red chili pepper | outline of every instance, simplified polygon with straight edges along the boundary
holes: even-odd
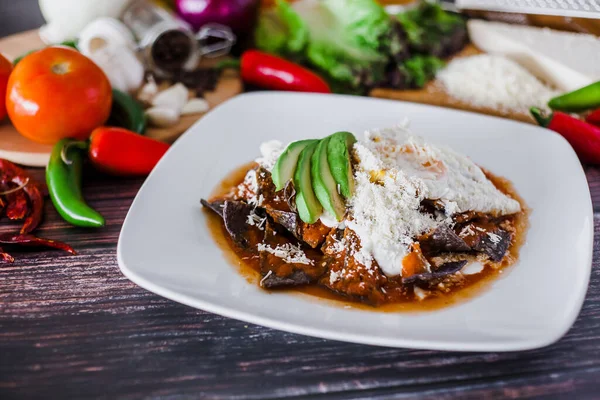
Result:
[[[256,50],[248,50],[241,56],[240,67],[241,77],[244,82],[268,89],[279,90],[303,92],[331,93],[329,86],[320,76],[309,70],[299,65],[276,56]],[[232,66],[232,63],[222,64],[228,66]]]
[[[12,183],[22,187],[30,202],[31,209],[21,229],[21,234],[31,233],[41,222],[43,215],[43,208],[44,204],[43,197],[40,191],[37,183],[32,180],[26,172],[9,161],[0,158],[0,182],[3,187],[8,187],[8,183]]]
[[[560,134],[570,143],[582,162],[596,164],[600,164],[600,127],[595,126],[562,112],[556,111],[545,116],[540,109],[534,107],[530,111],[534,117],[541,126],[546,127]]]
[[[29,209],[26,196],[24,190],[19,190],[14,192],[6,194],[6,198],[9,205],[6,208],[6,215],[9,219],[14,220],[19,220],[24,219]]]
[[[600,126],[600,109],[597,109],[586,116],[586,122],[587,122],[596,126]]]
[[[9,254],[5,252],[4,251],[1,247],[0,250],[0,259],[1,259],[6,262],[11,263],[15,262],[14,261],[14,257],[13,257]]]
[[[109,127],[99,127],[92,132],[89,144],[89,158],[95,166],[104,171],[115,175],[130,176],[146,175],[150,173],[155,166],[169,148],[169,144],[146,137],[123,128]]]
[[[65,251],[71,254],[75,255],[76,253],[74,249],[66,243],[58,241],[48,239],[40,238],[30,234],[19,234],[5,233],[0,235],[0,244],[15,245],[21,246],[36,247],[44,247],[53,248]]]

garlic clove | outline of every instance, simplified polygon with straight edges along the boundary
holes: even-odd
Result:
[[[147,83],[142,86],[137,95],[138,100],[142,102],[147,104],[151,104],[153,99],[158,93],[158,86],[155,80],[150,76]]]
[[[179,114],[187,102],[188,98],[188,90],[182,83],[178,83],[159,93],[153,98],[152,103],[153,106],[168,107],[176,110]]]
[[[182,109],[181,114],[184,115],[203,113],[207,112],[210,108],[209,103],[205,99],[199,98],[193,98],[186,103]]]
[[[175,125],[179,120],[179,112],[173,108],[156,106],[150,108],[145,111],[146,116],[151,124],[156,127],[163,128],[169,127]]]

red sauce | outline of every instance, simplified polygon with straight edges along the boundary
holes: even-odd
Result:
[[[485,171],[486,175],[499,190],[517,200],[521,205],[523,211],[512,217],[512,223],[516,231],[507,256],[503,259],[502,263],[493,265],[489,264],[480,273],[469,275],[463,275],[459,283],[447,286],[442,289],[434,290],[429,297],[421,301],[415,299],[412,290],[407,291],[400,283],[389,282],[386,286],[387,291],[391,292],[386,303],[375,307],[352,300],[337,294],[322,286],[314,285],[276,290],[282,290],[322,301],[327,301],[340,306],[372,310],[380,312],[403,312],[426,311],[434,310],[453,305],[469,300],[490,286],[494,280],[504,274],[509,273],[512,265],[518,260],[519,250],[524,242],[528,225],[528,216],[530,211],[523,200],[515,191],[510,181]],[[207,216],[208,226],[211,233],[216,242],[223,251],[225,256],[251,284],[259,284],[261,277],[258,257],[245,252],[233,243],[226,231],[220,217],[208,210],[204,210]],[[213,192],[213,197],[225,195],[233,188],[242,182],[247,171],[255,166],[253,162],[237,169],[228,175]]]

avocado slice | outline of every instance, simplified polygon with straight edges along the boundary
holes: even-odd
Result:
[[[327,148],[327,157],[332,176],[339,188],[339,192],[346,198],[350,198],[354,190],[354,181],[351,163],[350,149],[357,140],[351,132],[337,132],[330,136],[329,142]]]
[[[319,142],[315,141],[307,146],[300,152],[296,168],[293,177],[293,181],[296,192],[295,200],[298,214],[300,218],[303,222],[311,224],[316,222],[322,213],[322,207],[314,193],[311,180],[311,158]]]
[[[307,140],[301,140],[290,143],[277,160],[271,172],[272,174],[272,179],[277,191],[283,189],[287,182],[292,179],[295,171],[300,153],[311,143],[315,143],[319,140],[313,139],[309,139]]]
[[[331,173],[328,158],[328,145],[331,137],[327,137],[319,142],[312,156],[311,165],[311,174],[313,190],[317,198],[325,210],[335,217],[337,221],[341,221],[346,211],[345,201],[338,192],[337,187],[337,183]]]

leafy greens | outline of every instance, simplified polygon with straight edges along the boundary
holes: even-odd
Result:
[[[302,0],[290,5],[284,0],[276,0],[275,8],[262,14],[255,35],[255,42],[258,48],[268,52],[278,54],[314,69],[328,80],[335,91],[350,93],[364,93],[373,87],[382,86],[405,87],[422,87],[444,63],[431,50],[439,52],[440,43],[447,35],[451,35],[459,22],[464,26],[461,18],[447,13],[437,6],[426,3],[396,18],[387,14],[383,7],[373,0]]]

